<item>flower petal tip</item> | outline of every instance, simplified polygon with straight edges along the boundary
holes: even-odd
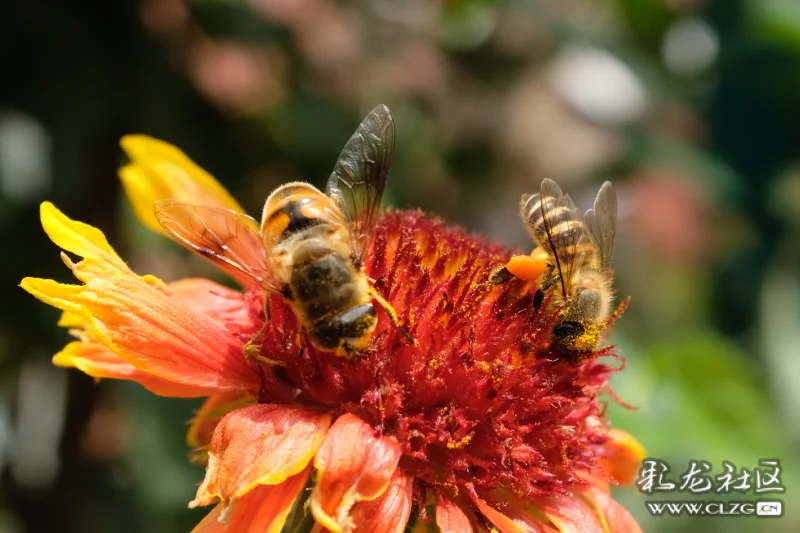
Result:
[[[191,502],[190,507],[203,506],[219,501],[230,502],[242,497],[259,485],[274,485],[282,483],[307,467],[321,445],[330,422],[330,417],[301,408],[266,404],[258,404],[235,410],[223,417],[215,429],[210,444],[208,466],[205,479],[199,488],[195,499]]]
[[[647,455],[644,446],[630,434],[622,430],[612,429],[609,433],[610,441],[606,444],[607,454],[601,460],[604,469],[620,486],[630,486],[635,480],[639,470],[641,462]]]

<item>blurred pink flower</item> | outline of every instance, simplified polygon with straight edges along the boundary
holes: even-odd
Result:
[[[698,259],[707,247],[709,226],[708,213],[709,207],[705,192],[699,184],[691,181],[692,177],[677,169],[650,167],[639,171],[630,183],[631,203],[633,207],[631,227],[635,229],[645,242],[670,259],[679,260]]]
[[[273,106],[285,96],[286,90],[285,76],[286,62],[283,52],[276,48],[264,49],[250,47],[235,41],[217,41],[204,39],[193,47],[188,58],[188,68],[189,74],[202,94],[219,106],[241,112],[253,112]]]

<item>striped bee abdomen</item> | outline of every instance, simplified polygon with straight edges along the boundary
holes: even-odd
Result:
[[[592,264],[595,260],[596,250],[581,216],[568,197],[557,198],[548,196],[542,200],[540,193],[532,195],[524,195],[521,202],[521,214],[526,223],[526,228],[538,245],[552,257],[558,256],[560,261],[569,263],[577,267]]]

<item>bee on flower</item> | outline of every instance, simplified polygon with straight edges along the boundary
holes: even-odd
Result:
[[[327,246],[353,278],[362,273],[368,285],[352,292],[360,297],[321,315],[339,321],[347,311],[376,303],[387,312],[376,312],[368,328],[334,337],[312,333],[315,323],[292,276],[302,261],[290,261],[282,274],[273,271],[273,257],[288,227],[325,217],[308,216],[312,207],[348,214],[347,199],[339,206],[335,187],[326,196],[306,188],[270,203],[260,229],[218,183],[175,147],[142,135],[123,137],[122,146],[132,160],[119,173],[136,212],[146,225],[199,251],[201,237],[212,243],[210,257],[244,286],[240,292],[199,278],[167,282],[131,271],[98,229],[72,220],[46,201],[41,208],[42,227],[59,247],[84,259],[77,263],[63,252],[61,257],[82,284],[72,285],[26,277],[21,286],[42,301],[64,311],[60,323],[78,336],[53,358],[56,365],[76,368],[95,378],[129,379],[162,396],[206,398],[187,435],[194,457],[206,465],[206,476],[189,507],[214,506],[193,532],[255,533],[311,524],[316,531],[402,532],[412,518],[435,523],[442,532],[500,531],[507,532],[639,532],[639,526],[610,495],[610,484],[630,484],[645,451],[631,436],[610,428],[598,396],[616,369],[602,362],[610,347],[567,365],[551,354],[549,337],[560,316],[544,306],[531,314],[537,287],[521,284],[490,285],[491,273],[511,259],[509,250],[416,211],[373,209],[342,226],[365,243],[359,248]],[[389,162],[368,151],[350,152],[373,167],[358,176],[386,175]],[[230,255],[246,239],[260,269]],[[224,220],[247,228],[241,233],[197,213],[225,210]],[[195,227],[225,228],[238,239],[216,241]],[[313,242],[317,237],[297,229],[286,238]],[[283,280],[292,294],[268,284],[263,279]],[[299,254],[296,242],[286,246],[286,255]],[[368,220],[369,232],[349,231]]]
[[[550,295],[549,307],[559,310],[559,318],[552,330],[552,349],[572,360],[580,359],[596,351],[601,327],[618,314],[612,314],[611,306],[613,298],[612,285],[611,260],[616,232],[617,198],[612,184],[607,181],[601,186],[593,207],[582,216],[572,201],[553,180],[544,179],[539,194],[523,194],[520,205],[521,219],[538,247],[528,256],[515,256],[505,265],[495,270],[490,283],[494,285],[501,284],[515,277],[525,280],[536,280],[540,282],[534,306],[537,310],[544,302],[545,295]]]
[[[266,199],[259,231],[255,221],[243,213],[215,205],[195,205],[172,199],[157,200],[155,215],[161,225],[171,236],[191,250],[212,261],[245,285],[265,289],[265,329],[269,322],[269,304],[272,294],[282,295],[289,303],[312,344],[320,350],[334,351],[337,355],[350,356],[367,347],[377,324],[377,313],[371,301],[382,307],[393,324],[413,343],[399,324],[395,310],[370,284],[363,268],[365,252],[379,212],[394,148],[394,123],[387,107],[380,105],[368,115],[345,146],[329,179],[325,195],[309,183],[293,182],[279,187]],[[249,343],[245,350],[259,358],[257,344]]]

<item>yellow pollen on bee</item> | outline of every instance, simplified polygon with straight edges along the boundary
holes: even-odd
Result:
[[[591,352],[595,350],[597,346],[600,330],[600,329],[596,324],[590,323],[583,323],[585,331],[572,342],[572,348],[579,352]]]

